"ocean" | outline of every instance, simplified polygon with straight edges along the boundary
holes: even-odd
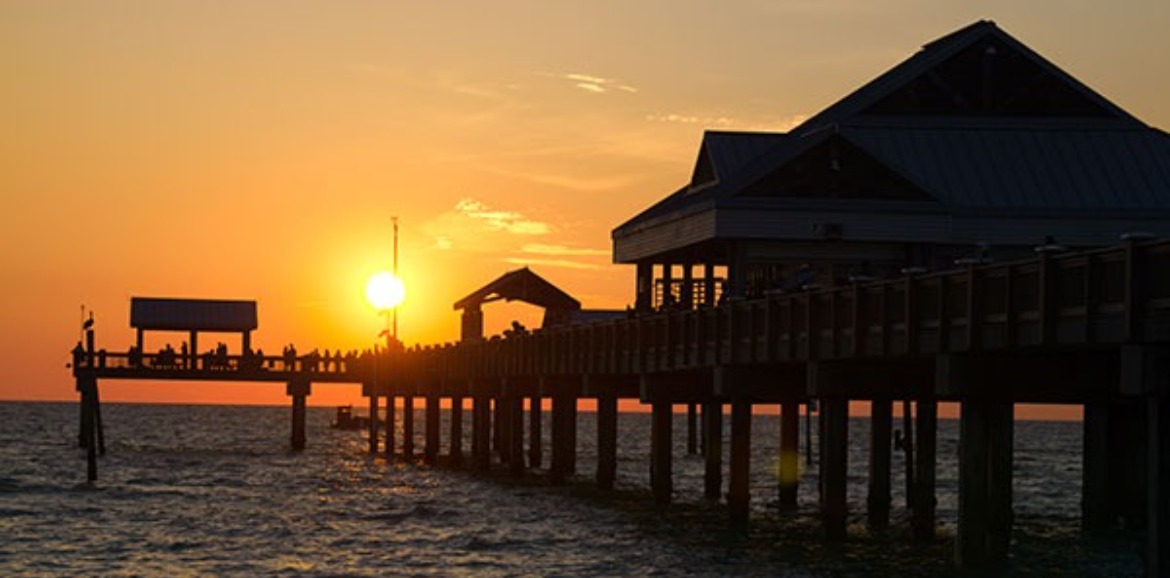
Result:
[[[76,403],[0,403],[0,576],[507,576],[930,576],[951,574],[950,556],[957,504],[957,421],[939,420],[938,543],[917,547],[907,541],[902,455],[893,455],[893,528],[873,537],[864,528],[868,419],[851,419],[849,479],[850,538],[843,544],[824,544],[817,535],[815,466],[802,471],[798,512],[778,512],[775,461],[779,445],[779,418],[755,415],[752,426],[752,524],[746,534],[729,530],[723,506],[702,500],[703,458],[686,454],[685,415],[675,418],[674,504],[663,512],[654,509],[649,492],[649,414],[624,413],[619,417],[618,483],[613,493],[595,490],[590,482],[596,462],[595,414],[579,414],[577,475],[569,484],[553,487],[538,472],[517,481],[502,470],[478,474],[369,455],[362,433],[330,429],[332,408],[309,408],[307,451],[288,451],[289,409],[281,407],[106,404],[102,407],[108,452],[99,462],[99,481],[86,484],[84,451],[76,448],[78,415]],[[1077,422],[1018,422],[1016,426],[1014,500],[1016,523],[1008,575],[1140,576],[1140,547],[1135,536],[1119,535],[1089,541],[1080,536],[1081,425]],[[422,409],[416,415],[416,449],[422,451]],[[550,454],[545,423],[545,466]],[[470,435],[470,414],[463,431]]]

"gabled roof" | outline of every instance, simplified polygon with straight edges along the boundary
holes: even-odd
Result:
[[[736,133],[707,133],[690,183],[613,230],[616,239],[690,215],[738,204],[738,197],[799,197],[794,180],[813,178],[796,166],[818,157],[836,169],[838,151],[847,150],[865,163],[884,165],[868,170],[886,190],[847,196],[933,203],[937,210],[976,212],[1022,210],[1048,211],[1170,210],[1170,147],[1167,135],[1142,123],[989,22],[982,20],[925,45],[919,52],[791,130],[772,139],[753,137],[751,142]],[[738,145],[753,152],[718,164],[718,152]],[[821,197],[830,198],[838,194],[826,186]],[[786,200],[785,211],[794,206]]]
[[[481,304],[502,299],[507,301],[520,300],[551,310],[577,310],[581,308],[580,302],[531,271],[527,266],[507,273],[455,303],[454,310],[478,308]]]

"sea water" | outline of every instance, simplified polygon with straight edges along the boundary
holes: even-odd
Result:
[[[78,407],[62,403],[0,403],[0,576],[793,576],[936,575],[950,573],[950,552],[957,507],[957,423],[940,419],[938,438],[938,511],[940,540],[932,546],[912,547],[906,537],[903,456],[895,451],[892,481],[893,529],[873,537],[864,528],[869,420],[851,419],[848,494],[851,538],[841,545],[827,545],[818,538],[816,466],[806,464],[803,449],[798,512],[778,512],[775,467],[779,443],[779,418],[758,414],[752,421],[752,525],[746,534],[727,528],[724,506],[702,500],[704,460],[686,453],[686,417],[675,416],[674,503],[664,511],[653,507],[649,492],[649,415],[623,412],[619,419],[618,480],[615,492],[596,491],[590,482],[596,463],[595,414],[579,414],[577,475],[565,486],[550,486],[539,472],[517,481],[502,470],[478,474],[369,455],[362,433],[330,429],[331,409],[309,408],[307,450],[289,452],[289,408],[107,404],[103,408],[107,454],[99,460],[99,481],[86,484],[84,451],[77,448]],[[1079,537],[1081,428],[1076,422],[1016,422],[1014,506],[1017,521],[1010,570],[1013,575],[1140,575],[1139,549],[1134,540],[1090,544]],[[418,409],[415,447],[422,449],[422,412]],[[544,456],[547,467],[550,427],[545,423]],[[449,414],[443,412],[445,449]]]

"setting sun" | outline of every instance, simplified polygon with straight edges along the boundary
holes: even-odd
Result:
[[[380,311],[393,309],[397,307],[403,302],[406,292],[404,283],[401,279],[389,272],[378,272],[369,279],[366,288],[366,296],[369,303],[376,309]]]

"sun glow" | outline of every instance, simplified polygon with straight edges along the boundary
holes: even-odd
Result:
[[[394,309],[404,301],[406,294],[406,290],[403,281],[392,273],[383,271],[375,274],[368,281],[366,287],[366,297],[369,303],[377,310],[382,311]]]

